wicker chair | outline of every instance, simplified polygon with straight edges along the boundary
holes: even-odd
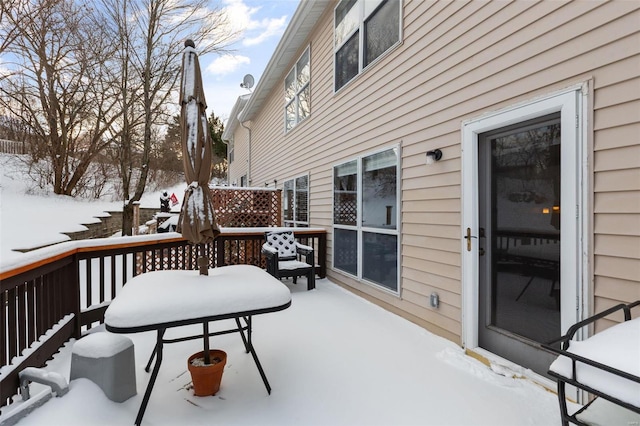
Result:
[[[265,233],[265,242],[262,247],[262,253],[266,256],[267,262],[267,272],[279,279],[286,277],[293,277],[294,284],[296,284],[298,276],[307,276],[307,290],[315,289],[315,271],[314,248],[296,242],[293,231],[274,231]]]

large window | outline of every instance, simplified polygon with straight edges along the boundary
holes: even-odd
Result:
[[[308,209],[309,179],[308,174],[293,179],[285,181],[283,185],[283,202],[284,226],[309,227]]]
[[[285,80],[285,130],[289,131],[310,115],[310,63],[309,48],[307,48],[286,77]]]
[[[355,159],[334,167],[334,197],[333,209],[334,239],[333,267],[394,292],[398,293],[399,249],[398,220],[398,195],[399,159],[397,147]]]
[[[400,41],[400,18],[401,0],[342,0],[334,10],[334,43],[335,65],[335,90],[337,91],[388,50]]]

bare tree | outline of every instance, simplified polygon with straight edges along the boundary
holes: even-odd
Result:
[[[207,0],[189,0],[178,2],[171,0],[102,0],[104,8],[117,34],[118,57],[122,74],[120,90],[124,115],[120,118],[122,131],[118,140],[119,146],[114,150],[118,153],[124,200],[123,211],[123,236],[132,234],[133,203],[139,201],[144,192],[149,174],[151,151],[160,138],[153,139],[154,128],[168,125],[172,106],[175,113],[175,97],[180,71],[180,62],[184,40],[189,38],[195,41],[201,54],[217,51],[221,53],[236,36],[227,24],[226,17],[222,11],[209,9]]]
[[[16,27],[13,42],[5,49],[15,60],[7,64],[13,72],[0,83],[0,105],[8,110],[19,111],[15,118],[21,120],[34,142],[31,151],[35,168],[40,159],[46,158],[50,164],[43,166],[41,178],[51,185],[56,194],[74,195],[92,161],[108,144],[113,125],[119,114],[116,107],[117,94],[113,90],[113,76],[105,60],[112,54],[112,47],[103,31],[104,26],[92,9],[78,4],[72,0],[35,0],[26,4],[19,2],[21,7],[4,11],[7,20],[21,24]]]
[[[15,20],[16,17],[22,17],[23,13],[15,13],[20,9],[24,9],[27,2],[26,0],[2,0],[0,3],[0,54],[2,54],[13,41],[17,35],[19,27],[21,23]]]

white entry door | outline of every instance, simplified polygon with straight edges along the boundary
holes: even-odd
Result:
[[[579,90],[571,90],[499,112],[465,123],[463,127],[463,236],[463,337],[466,348],[481,348],[545,376],[553,356],[540,346],[563,333],[580,318],[582,292],[581,187],[581,95]]]

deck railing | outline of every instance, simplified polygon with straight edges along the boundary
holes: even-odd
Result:
[[[169,269],[196,269],[196,248],[177,233],[118,238],[85,240],[69,242],[25,254],[25,259],[12,266],[5,266],[0,272],[0,340],[3,346],[0,355],[0,407],[8,404],[19,388],[19,372],[27,367],[42,367],[68,339],[81,337],[82,333],[103,322],[106,309],[119,290],[131,277],[149,271]],[[223,228],[222,233],[214,242],[204,247],[212,268],[234,264],[251,264],[264,267],[265,260],[261,253],[265,228]],[[295,228],[295,235],[300,242],[315,248],[318,276],[326,277],[326,230],[312,228]]]

